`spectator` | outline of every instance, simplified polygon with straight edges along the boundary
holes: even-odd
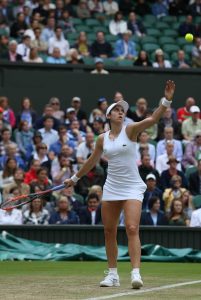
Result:
[[[58,130],[58,133],[59,137],[57,141],[51,145],[49,151],[51,152],[52,150],[56,156],[61,152],[62,146],[66,145],[66,146],[70,147],[71,153],[71,155],[75,146],[75,144],[71,141],[69,141],[67,133],[67,129],[65,125],[61,125]]]
[[[32,48],[36,47],[40,53],[42,53],[46,54],[48,47],[48,46],[47,42],[46,42],[42,40],[41,29],[40,27],[36,27],[35,29],[34,27],[34,38],[35,39],[31,40],[30,46],[31,44],[31,48]]]
[[[30,192],[30,188],[28,184],[24,183],[24,171],[21,169],[16,169],[14,173],[13,178],[14,180],[4,188],[3,192],[6,198],[8,194],[10,194],[13,188],[17,188],[20,194],[21,195],[25,194],[29,194]]]
[[[182,164],[185,169],[188,168],[195,166],[195,168],[198,164],[198,161],[199,157],[201,154],[201,130],[197,130],[194,134],[194,138],[191,142],[186,145],[184,154],[182,162]]]
[[[201,66],[201,45],[198,50],[198,56],[194,57],[192,57],[192,67],[195,68],[200,68]]]
[[[78,49],[72,48],[71,48],[68,53],[68,63],[73,64],[83,64],[84,62],[82,58],[79,54],[77,50]]]
[[[190,223],[188,218],[184,212],[182,201],[178,199],[175,199],[172,201],[170,213],[168,217],[168,223],[169,225],[178,226],[189,226]]]
[[[137,20],[136,15],[134,12],[130,12],[129,15],[129,19],[127,24],[128,30],[131,30],[132,34],[136,36],[143,37],[141,36],[145,35],[145,29],[143,25],[140,21]]]
[[[96,17],[97,13],[98,15],[100,16],[98,17],[103,16],[103,3],[99,0],[89,0],[88,3],[88,7],[92,16]]]
[[[101,186],[97,185],[93,185],[89,190],[89,194],[87,195],[93,194],[94,194],[94,193],[98,195],[100,203],[102,199],[103,190]]]
[[[152,198],[153,197],[157,197],[158,200],[159,198],[160,204],[160,209],[163,210],[164,210],[164,204],[162,200],[162,191],[157,187],[156,182],[156,176],[152,173],[151,173],[146,176],[146,182],[147,188],[144,194],[143,204],[142,205],[142,209],[147,211],[149,208],[150,201]]]
[[[168,15],[167,7],[164,5],[163,0],[155,0],[155,3],[153,4],[151,10],[152,8],[152,14],[159,19],[163,17]]]
[[[15,130],[15,139],[18,146],[21,154],[25,159],[25,160],[29,160],[31,156],[33,147],[32,145],[33,143],[32,141],[34,133],[33,132],[29,127],[28,122],[26,121],[20,121],[18,128],[18,129]]]
[[[8,47],[9,43],[9,39],[7,35],[1,35],[0,38],[0,59],[4,59],[3,60],[7,58]]]
[[[199,57],[199,52],[201,51],[199,51],[201,44],[201,38],[200,37],[196,37],[195,40],[195,44],[192,49],[192,58]]]
[[[178,170],[177,169],[177,165],[179,162],[176,158],[175,156],[171,156],[170,155],[169,160],[167,163],[169,164],[169,169],[162,172],[160,180],[161,180],[161,186],[162,190],[164,190],[168,188],[171,188],[171,179],[174,175],[178,175],[181,177],[182,181],[181,187],[188,188],[188,183],[186,178],[183,172]]]
[[[156,169],[159,173],[160,174],[164,171],[168,169],[169,167],[168,163],[169,159],[170,156],[174,155],[174,144],[172,140],[167,140],[166,143],[165,149],[165,153],[158,156],[156,160]],[[181,172],[181,163],[178,163],[177,166],[177,170],[180,170]]]
[[[52,54],[55,48],[59,48],[62,57],[66,57],[68,53],[70,48],[69,45],[68,41],[64,38],[63,34],[62,29],[61,27],[57,26],[55,32],[55,36],[50,38],[49,40],[48,47],[48,53],[51,54]]]
[[[197,16],[201,16],[201,4],[200,0],[195,0],[194,3],[192,3],[189,7],[190,12],[193,17]]]
[[[105,131],[104,126],[104,122],[102,118],[100,117],[96,117],[93,122],[92,127],[93,132],[95,137],[95,142],[96,140],[100,134],[104,133]]]
[[[133,64],[135,66],[148,67],[150,66],[151,68],[152,64],[149,59],[147,52],[143,50],[141,50],[138,55],[137,59],[135,60]]]
[[[19,148],[18,148],[17,144],[12,141],[11,140],[11,131],[8,129],[6,128],[2,130],[1,133],[0,151],[0,156],[5,155],[6,152],[6,148],[10,145],[14,145],[16,147],[17,151],[18,152],[19,152]]]
[[[46,116],[50,116],[52,117],[54,122],[53,129],[57,130],[60,125],[60,121],[53,116],[54,112],[54,111],[51,105],[47,104],[48,105],[45,105],[42,117],[40,117],[40,118],[36,120],[35,128],[38,129],[42,128],[44,124],[44,119],[45,121]]]
[[[3,119],[7,121],[11,126],[13,129],[15,126],[16,120],[14,112],[9,106],[9,101],[7,97],[3,96],[1,96],[0,99],[0,106],[3,110]]]
[[[40,132],[39,131],[35,131],[33,137],[33,141],[32,146],[33,144],[32,154],[33,156],[34,151],[36,151],[37,146],[42,143],[42,136]]]
[[[92,193],[88,195],[87,200],[87,207],[85,207],[81,208],[79,214],[80,220],[80,224],[86,224],[93,225],[100,224],[101,222],[101,210],[100,201],[98,195],[94,193],[94,194]]]
[[[47,168],[43,166],[43,163],[41,166],[36,172],[37,177],[36,180],[33,180],[30,185],[31,193],[34,193],[39,191],[43,191],[49,189],[50,187],[51,182],[48,177],[48,170]],[[48,199],[52,196],[50,194],[46,196],[44,196],[43,200]]]
[[[141,215],[141,219],[140,224],[143,225],[150,225],[154,226],[167,225],[167,219],[164,214],[165,213],[160,210],[160,200],[158,197],[154,196],[151,199],[150,197],[149,206],[149,211],[143,211]]]
[[[14,209],[8,210],[8,211],[0,209],[0,225],[22,225],[22,213],[19,209],[15,208]]]
[[[74,44],[74,48],[76,48],[78,50],[79,54],[85,57],[86,57],[90,55],[90,47],[87,40],[87,36],[85,32],[81,31],[79,34],[78,40],[77,41],[75,45]]]
[[[159,141],[157,145],[157,157],[165,152],[165,148],[167,141],[172,141],[174,145],[174,154],[177,159],[177,160],[181,161],[183,156],[183,153],[181,141],[177,140],[173,138],[174,136],[174,132],[173,127],[165,127],[164,130],[164,139]]]
[[[27,121],[28,123],[28,127],[31,128],[32,128],[35,123],[37,116],[35,111],[33,110],[31,100],[29,98],[25,97],[24,97],[21,102],[21,108],[16,117],[16,122],[18,126],[21,121]]]
[[[146,182],[146,179],[147,175],[151,173],[154,174],[157,180],[157,184],[159,184],[159,174],[157,170],[155,170],[151,164],[151,162],[150,155],[146,154],[142,155],[141,161],[141,165],[138,167],[140,175],[144,182]]]
[[[148,148],[148,153],[150,156],[151,160],[154,166],[155,158],[156,154],[155,147],[154,145],[149,143],[149,136],[146,131],[142,131],[138,136],[138,141],[136,149],[137,151],[137,157],[136,157],[139,162],[140,162],[141,159],[140,154],[140,148],[144,146],[147,146]]]
[[[10,2],[9,4],[7,0],[2,0],[0,4],[0,15],[3,21],[7,23],[8,24],[10,24],[13,20],[14,19],[13,12],[12,8],[10,6]]]
[[[111,0],[107,0],[103,2],[103,7],[105,12],[107,16],[111,16],[115,15],[115,14],[119,9],[118,3],[115,1]]]
[[[54,48],[53,49],[52,55],[47,57],[46,61],[47,63],[58,64],[66,64],[66,60],[62,57],[61,58],[61,53],[59,48],[56,47]]]
[[[95,69],[91,71],[91,74],[99,74],[106,75],[110,73],[108,71],[104,69],[104,60],[101,58],[96,58],[95,61]]]
[[[15,62],[23,60],[21,58],[21,55],[17,54],[17,45],[18,45],[16,41],[15,40],[11,40],[9,43],[8,47],[8,51],[5,56],[5,59],[11,62]]]
[[[138,15],[143,16],[147,14],[150,14],[151,13],[150,8],[150,7],[146,2],[145,0],[138,0],[136,5],[135,8],[135,13]]]
[[[37,171],[39,170],[40,166],[40,161],[36,159],[33,159],[31,163],[30,169],[25,173],[24,179],[24,183],[28,184],[29,185],[32,181],[36,181],[37,179]]]
[[[78,121],[79,120],[85,127],[87,123],[87,116],[86,112],[82,109],[82,102],[80,97],[75,96],[75,97],[72,98],[71,103],[72,108],[76,109],[75,110],[76,116]]]
[[[48,18],[47,23],[47,25],[43,28],[41,36],[41,40],[44,42],[48,44],[49,40],[55,36],[55,30],[54,32],[55,26],[55,19],[51,17],[52,18]]]
[[[109,26],[109,30],[111,34],[117,36],[115,35],[120,35],[126,32],[127,30],[127,23],[123,20],[123,16],[121,12],[119,11],[115,13],[114,18],[114,19],[110,21]]]
[[[201,208],[197,208],[196,210],[192,212],[192,214],[190,222],[190,227],[201,227]]]
[[[44,119],[44,127],[40,129],[39,128],[39,133],[40,131],[43,139],[42,142],[46,144],[49,147],[57,141],[59,137],[57,131],[53,129],[54,121],[52,117],[50,116],[46,116]]]
[[[77,120],[76,113],[75,109],[72,107],[70,107],[66,109],[65,124],[69,130],[69,127],[72,122],[72,121]]]
[[[177,55],[177,59],[174,64],[173,66],[180,69],[189,68],[190,66],[189,62],[185,59],[185,54],[184,50],[178,50]]]
[[[115,46],[115,55],[117,58],[118,59],[125,59],[134,60],[137,56],[137,52],[135,47],[135,43],[134,42],[130,40],[131,34],[132,34],[130,30],[126,30],[122,35],[122,39],[117,40]]]
[[[77,148],[76,159],[77,157],[77,162],[80,168],[82,166],[91,154],[93,152],[95,144],[94,141],[94,134],[92,132],[88,132],[87,134],[86,132],[86,140],[84,142],[80,143],[78,147]]]
[[[180,36],[184,36],[188,33],[191,33],[192,35],[196,35],[196,28],[194,24],[193,23],[193,17],[191,15],[187,15],[186,18],[185,22],[182,23],[179,27],[179,34]]]
[[[23,58],[28,57],[29,57],[30,51],[30,44],[31,40],[29,36],[23,36],[22,39],[22,43],[18,44],[17,49],[17,54],[20,55],[20,56],[23,61]]]
[[[171,68],[172,66],[169,60],[166,60],[164,57],[164,53],[162,49],[157,49],[155,52],[155,60],[152,65],[155,68]]]
[[[62,195],[62,196],[66,196],[68,199],[70,206],[73,210],[74,211],[78,214],[81,207],[83,207],[84,203],[84,198],[80,195],[75,193],[73,185],[69,187],[65,187],[65,188],[61,190],[57,196],[57,198]]]
[[[70,210],[70,205],[67,197],[65,196],[60,196],[58,202],[57,211],[52,213],[49,220],[49,224],[62,224],[60,225],[69,224],[77,224],[79,223],[79,219],[76,213],[72,210]]]
[[[192,195],[201,195],[201,159],[199,158],[197,167],[197,171],[194,172],[190,174],[189,179],[189,191],[190,191]]]
[[[33,159],[41,161],[40,162],[40,164],[47,163],[49,161],[48,152],[47,145],[45,143],[41,143],[36,146],[36,151],[34,151],[33,155]]]
[[[47,210],[43,208],[43,200],[39,198],[37,198],[30,203],[30,208],[29,208],[23,212],[23,224],[32,225],[46,225],[48,224],[49,214]]]
[[[35,63],[43,63],[43,59],[42,58],[38,56],[38,50],[35,46],[34,48],[31,48],[28,56],[24,57],[23,56],[23,60],[24,62]]]
[[[32,42],[35,38],[35,36],[34,29],[39,27],[40,29],[39,25],[40,27],[39,21],[35,19],[32,19],[31,24],[31,25],[24,33],[24,35],[26,35],[30,37],[30,38]]]
[[[55,7],[56,5],[55,10],[55,17],[58,22],[62,17],[62,14],[64,10],[64,1],[60,0],[56,0]]]
[[[193,138],[195,133],[197,130],[201,130],[201,129],[200,110],[198,106],[193,105],[190,109],[191,116],[192,117],[188,119],[184,121],[183,120],[182,127],[182,132],[185,142],[193,141],[192,140]]]
[[[171,108],[167,108],[163,115],[163,117],[159,120],[158,127],[158,133],[157,140],[161,140],[164,139],[164,133],[165,133],[164,129],[169,127],[173,128],[174,136],[174,138],[180,140],[182,139],[181,130],[181,123],[180,123],[174,118],[173,118],[172,114],[172,110]]]
[[[183,193],[181,197],[181,200],[183,204],[184,212],[187,216],[190,219],[192,215],[193,210],[192,197],[192,196],[188,190],[187,190],[184,192]]]
[[[147,106],[148,104],[146,99],[144,98],[139,98],[136,102],[136,106],[135,111],[130,113],[131,114],[127,114],[127,116],[131,118],[134,122],[138,122],[144,120],[146,118],[147,112]]]
[[[168,212],[170,211],[171,204],[174,199],[181,199],[183,195],[183,193],[187,190],[184,188],[182,188],[182,179],[181,177],[177,175],[173,175],[171,178],[170,183],[171,188],[166,188],[163,194],[163,198],[165,206],[165,211]]]
[[[49,106],[50,104],[52,108],[54,112],[53,112],[52,116],[57,119],[60,120],[62,120],[63,122],[64,118],[64,112],[65,111],[61,110],[60,104],[60,100],[56,97],[51,97],[53,98],[50,98],[49,102]]]
[[[71,159],[70,161],[69,157],[65,156],[61,154],[58,157],[58,163],[52,164],[51,169],[51,176],[53,179],[53,184],[55,185],[59,185],[63,183],[65,179],[67,179],[71,177],[73,175],[72,168]]]
[[[69,33],[77,32],[76,31],[74,27],[72,17],[71,19],[70,14],[68,10],[63,10],[61,13],[61,17],[58,21],[58,26],[61,27],[65,37]]]
[[[76,17],[77,16],[73,6],[71,2],[73,1],[71,0],[65,0],[64,3],[64,9],[68,11],[71,17]]]
[[[25,29],[26,31],[28,27],[25,21],[25,18],[24,13],[20,12],[19,12],[17,16],[17,18],[11,26],[10,31],[10,36],[16,39],[19,38],[20,38],[24,35]]]
[[[105,41],[105,37],[103,32],[99,31],[96,34],[96,41],[92,43],[91,48],[91,55],[94,57],[99,57],[104,58],[111,57],[112,55],[112,48],[111,44]]]
[[[130,0],[121,0],[119,3],[119,9],[122,13],[124,16],[128,16],[130,12],[134,10],[134,3]]]
[[[90,18],[91,14],[90,15],[90,11],[87,5],[87,1],[85,0],[80,0],[78,4],[76,12],[78,17],[79,18],[83,20],[89,18]]]
[[[186,100],[185,106],[178,109],[177,112],[177,120],[181,123],[185,120],[191,117],[190,108],[195,105],[195,99],[192,97],[188,97]]]
[[[78,145],[85,140],[85,138],[86,134],[82,131],[80,129],[80,123],[76,120],[75,120],[70,124],[70,128],[67,133],[69,140],[73,142],[75,146],[73,147],[77,148]]]
[[[11,131],[12,129],[10,125],[7,121],[3,119],[3,113],[4,109],[3,111],[2,107],[0,107],[0,136],[2,134],[2,130],[6,128],[7,129]]]
[[[17,168],[17,164],[16,160],[12,158],[8,158],[5,163],[4,169],[0,171],[0,185],[1,189],[3,189],[9,184],[14,182],[14,174]]]

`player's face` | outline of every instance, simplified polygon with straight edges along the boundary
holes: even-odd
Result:
[[[114,107],[111,112],[110,117],[110,121],[118,122],[123,123],[125,116],[125,114],[123,108],[119,105],[118,105]]]

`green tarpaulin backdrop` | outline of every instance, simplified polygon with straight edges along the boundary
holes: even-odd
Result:
[[[74,244],[60,244],[44,243],[36,241],[32,241],[16,237],[4,231],[0,235],[0,261],[7,260],[47,260],[51,261],[72,260],[106,260],[105,249],[104,247],[85,246]],[[176,249],[168,249],[158,245],[149,244],[142,246],[142,261],[156,261],[179,262],[183,262],[187,261],[194,262],[201,262],[201,251],[190,249],[192,248]],[[124,246],[119,246],[119,261],[129,261],[128,248]]]

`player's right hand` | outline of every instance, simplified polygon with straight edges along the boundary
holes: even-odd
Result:
[[[70,178],[68,180],[67,178],[64,182],[64,183],[66,186],[66,188],[72,186],[76,185],[75,184]]]

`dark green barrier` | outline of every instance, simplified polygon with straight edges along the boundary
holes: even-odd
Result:
[[[49,244],[35,241],[31,241],[15,237],[16,236],[11,235],[4,230],[0,236],[0,261],[9,260],[40,260],[51,261],[74,260],[99,260],[106,261],[105,248],[103,247],[88,246],[84,246],[73,244]],[[190,248],[182,249],[169,249],[162,247],[158,245],[150,245],[152,244],[142,246],[142,261],[149,261],[184,262],[188,261],[192,262],[201,262],[201,251],[197,251]],[[126,246],[119,246],[118,257],[118,261],[129,261],[128,249]]]

